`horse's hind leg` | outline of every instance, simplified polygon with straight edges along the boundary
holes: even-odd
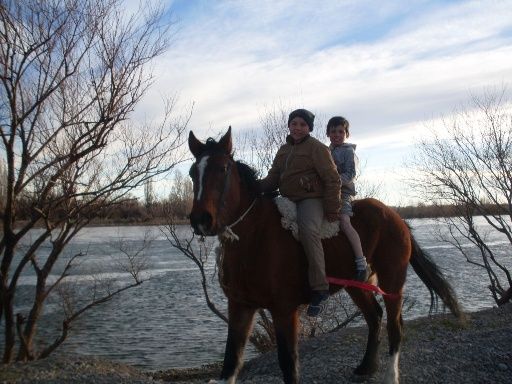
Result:
[[[229,299],[228,304],[229,321],[228,330],[228,335],[227,339],[223,366],[220,378],[230,384],[234,384],[239,370],[241,366],[244,348],[249,335],[251,331],[256,308],[249,307]]]
[[[383,312],[381,307],[378,303],[373,294],[357,289],[348,288],[347,291],[356,305],[359,307],[365,319],[368,326],[368,336],[366,350],[363,358],[359,366],[355,369],[354,373],[361,376],[374,374],[377,371],[379,362],[378,359],[378,351],[380,340],[381,321]]]
[[[283,379],[285,384],[295,384],[299,382],[299,370],[297,344],[298,339],[297,335],[298,329],[298,310],[283,312],[272,311],[272,315],[274,324],[278,353],[279,364],[283,374]]]
[[[389,343],[389,349],[390,361],[385,375],[384,382],[388,384],[399,384],[399,366],[398,366],[403,324],[401,311],[402,307],[402,296],[401,294],[397,297],[384,297],[387,315],[387,327]]]

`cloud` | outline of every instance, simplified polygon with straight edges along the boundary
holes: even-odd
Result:
[[[162,93],[177,92],[182,102],[196,102],[190,126],[201,137],[224,130],[229,124],[239,131],[257,127],[264,106],[282,103],[310,108],[318,115],[342,114],[352,122],[354,140],[359,140],[361,150],[378,151],[378,143],[385,143],[407,151],[413,134],[422,134],[422,122],[440,114],[447,114],[468,97],[469,92],[477,92],[486,85],[503,83],[512,76],[512,9],[507,2],[485,1],[439,1],[381,2],[377,7],[374,1],[312,1],[263,1],[173,1],[174,13],[179,22],[179,30],[171,50],[155,64],[156,84],[141,106],[154,114],[159,113],[155,101]]]

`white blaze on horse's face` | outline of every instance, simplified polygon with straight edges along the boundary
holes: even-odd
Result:
[[[201,197],[203,188],[203,179],[209,156],[204,156],[200,161],[198,165],[197,164],[198,176],[198,191],[197,195],[196,200],[199,201]]]

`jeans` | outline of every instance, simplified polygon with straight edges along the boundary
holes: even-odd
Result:
[[[316,290],[328,290],[329,285],[326,279],[324,253],[321,240],[320,232],[321,226],[324,216],[323,200],[319,198],[303,199],[297,203],[297,221],[298,225],[299,239],[304,248],[308,263],[308,278],[311,289]]]

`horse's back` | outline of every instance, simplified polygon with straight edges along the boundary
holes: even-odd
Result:
[[[367,198],[354,202],[354,225],[360,233],[362,242],[366,257],[371,264],[378,275],[379,281],[383,288],[390,287],[402,286],[405,281],[407,268],[412,251],[411,234],[409,228],[397,212],[383,203],[373,198]]]
[[[353,225],[357,228],[361,237],[370,238],[374,237],[378,235],[381,241],[393,240],[402,245],[410,242],[410,232],[406,224],[397,212],[380,201],[373,198],[367,198],[354,201],[353,206],[354,216],[352,220]]]
[[[247,234],[237,242],[226,244],[223,270],[224,274],[225,292],[229,297],[243,297],[245,302],[252,302],[256,305],[267,308],[272,307],[274,302],[286,302],[293,306],[309,301],[309,286],[307,276],[307,262],[302,245],[293,236],[291,231],[283,228],[281,224],[281,216],[276,205],[271,199],[263,198],[256,208],[258,217],[243,231]],[[353,206],[354,212],[352,223],[360,235],[364,254],[380,276],[396,276],[393,280],[402,280],[409,260],[410,252],[410,236],[408,228],[397,213],[378,200],[369,198],[355,201]],[[327,276],[343,278],[351,278],[355,272],[355,257],[351,246],[345,235],[341,231],[336,236],[323,240]]]
[[[360,237],[364,255],[376,271],[383,275],[397,272],[401,281],[408,264],[411,251],[410,231],[397,212],[373,197],[353,201],[353,209],[354,215],[351,219],[351,223],[358,233]],[[351,278],[355,272],[355,257],[352,247],[344,234],[340,233],[335,237],[324,241],[327,274],[334,277]]]

